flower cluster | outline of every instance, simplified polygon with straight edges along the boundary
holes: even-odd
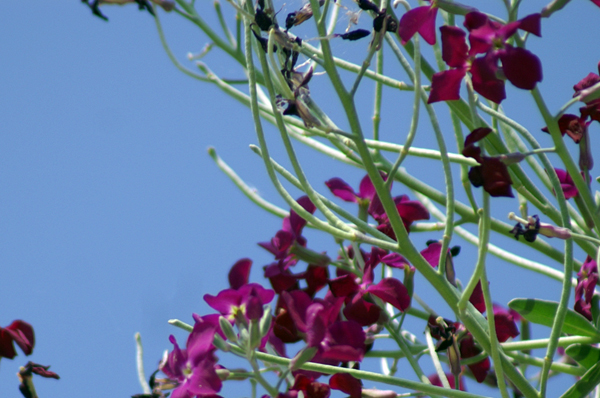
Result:
[[[485,14],[478,12],[470,12],[465,17],[464,26],[469,33],[468,37],[470,46],[467,45],[467,34],[461,28],[454,26],[444,26],[440,28],[442,44],[442,59],[451,69],[439,72],[433,75],[428,103],[459,99],[460,83],[469,71],[474,91],[491,101],[499,103],[506,98],[504,79],[508,80],[516,87],[531,91],[542,78],[541,63],[537,57],[526,49],[509,44],[508,40],[520,29],[541,37],[540,14],[533,14],[519,20],[504,25],[492,20]]]

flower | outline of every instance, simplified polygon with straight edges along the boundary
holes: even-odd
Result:
[[[347,394],[352,398],[360,398],[362,390],[362,384],[360,380],[347,373],[337,373],[332,375],[329,381],[329,386],[333,389],[339,390]]]
[[[229,284],[232,289],[239,289],[244,285],[248,284],[250,271],[252,264],[252,259],[244,258],[237,261],[232,267],[228,275]]]
[[[508,310],[497,304],[493,304],[493,313],[495,325],[496,334],[499,342],[502,343],[506,341],[510,338],[516,338],[520,333],[515,322],[514,313]]]
[[[430,6],[422,6],[414,8],[405,13],[400,20],[398,26],[398,34],[401,39],[402,46],[404,45],[418,32],[428,44],[433,45],[436,43],[435,27],[435,21],[438,9],[436,5],[432,3]]]
[[[460,82],[469,71],[472,77],[473,89],[484,97],[494,102],[499,103],[506,97],[504,85],[504,81],[498,77],[499,71],[515,86],[522,89],[531,90],[542,80],[541,62],[536,56],[524,48],[514,47],[506,42],[519,28],[540,37],[540,14],[532,14],[520,20],[504,25],[489,19],[485,14],[478,12],[470,12],[465,17],[464,27],[469,31],[470,49],[466,42],[466,34],[462,29],[452,26],[444,26],[440,27],[442,43],[442,58],[451,69],[434,74],[432,78],[431,91],[428,103],[459,99]],[[498,67],[498,61],[502,62],[502,67]]]
[[[556,172],[560,182],[561,186],[566,199],[569,199],[578,196],[578,191],[571,176],[564,170],[555,168],[555,172]]]
[[[269,303],[273,298],[275,294],[274,290],[266,289],[259,284],[253,283],[244,285],[238,289],[227,289],[219,292],[217,296],[213,296],[209,294],[204,294],[204,299],[208,305],[219,312],[229,320],[240,320],[243,322],[247,319],[257,319],[261,317],[263,304]]]
[[[432,385],[440,387],[444,387],[441,381],[439,376],[437,374],[433,374],[433,375],[428,376],[428,378]],[[456,388],[454,375],[450,373],[446,373],[446,377],[451,388],[451,389],[455,389]],[[459,390],[462,391],[466,391],[464,384],[464,382],[463,377],[459,377]]]
[[[598,281],[598,269],[596,261],[594,260],[588,255],[583,265],[578,273],[578,279],[575,291],[575,305],[574,307],[575,311],[581,314],[591,321],[592,317],[591,307],[592,305],[592,298],[594,294],[595,287]]]
[[[211,322],[198,322],[199,318],[195,324],[193,330],[188,337],[185,350],[180,348],[173,334],[169,338],[170,342],[174,345],[173,349],[161,363],[159,368],[176,386],[170,397],[177,398],[209,397],[221,390],[222,383],[214,368],[218,360],[214,355],[215,348],[212,343],[217,327]]]
[[[494,157],[482,156],[480,147],[475,146],[475,143],[486,137],[492,130],[486,127],[474,129],[466,138],[462,155],[475,159],[481,166],[470,167],[468,177],[473,186],[478,187],[483,186],[484,190],[494,197],[514,197],[511,187],[512,183],[506,164],[498,158]]]
[[[26,356],[31,355],[35,342],[34,330],[30,324],[21,320],[15,320],[10,325],[5,328],[0,327],[0,358],[4,357],[9,359],[13,359],[17,355],[14,347],[13,342],[18,345]]]

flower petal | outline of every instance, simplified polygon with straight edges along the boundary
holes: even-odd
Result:
[[[398,280],[394,278],[383,278],[378,284],[368,287],[367,291],[383,300],[383,301],[392,305],[400,311],[405,311],[410,306],[411,298],[405,286]]]
[[[335,177],[325,182],[325,184],[335,196],[347,202],[357,202],[356,196],[357,196],[352,187],[349,186],[345,181],[340,178]]]
[[[500,52],[500,58],[502,62],[504,75],[513,85],[521,89],[530,90],[534,89],[537,83],[542,81],[542,66],[538,57],[526,49],[507,45],[504,50]]]
[[[453,68],[462,68],[468,60],[468,46],[466,42],[466,33],[460,28],[453,26],[442,26],[440,28],[442,44],[442,58],[446,63],[449,66]]]
[[[460,99],[460,86],[463,78],[465,77],[467,70],[466,68],[457,68],[435,73],[432,77],[431,88],[430,94],[428,100],[428,104],[442,101],[455,100]]]
[[[427,43],[431,45],[435,44],[435,17],[437,13],[437,8],[429,6],[420,6],[412,9],[405,13],[400,20],[398,26],[398,34],[401,39],[402,46],[404,45],[413,37],[415,33],[419,32]],[[423,31],[425,34],[423,37]]]

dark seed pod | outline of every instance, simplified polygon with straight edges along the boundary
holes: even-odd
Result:
[[[367,11],[372,11],[378,14],[380,13],[380,11],[377,5],[372,2],[368,0],[358,0],[357,2],[360,9]]]
[[[339,35],[343,40],[355,41],[370,35],[371,33],[370,31],[363,29],[357,29],[347,33]]]

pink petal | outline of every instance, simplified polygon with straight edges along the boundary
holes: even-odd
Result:
[[[506,97],[504,85],[504,82],[496,77],[496,72],[497,68],[495,58],[491,56],[486,56],[475,59],[472,63],[470,71],[472,76],[474,90],[487,99],[498,104],[502,102]]]
[[[232,267],[228,275],[229,282],[232,289],[238,289],[242,286],[248,283],[249,279],[249,275],[252,263],[252,259],[244,258],[237,261]]]
[[[429,6],[420,6],[422,7],[417,7],[405,13],[400,20],[398,26],[398,35],[400,36],[402,45],[404,45],[413,37],[415,33],[419,32],[427,43],[431,45],[435,44],[435,18],[437,14],[437,8]]]

